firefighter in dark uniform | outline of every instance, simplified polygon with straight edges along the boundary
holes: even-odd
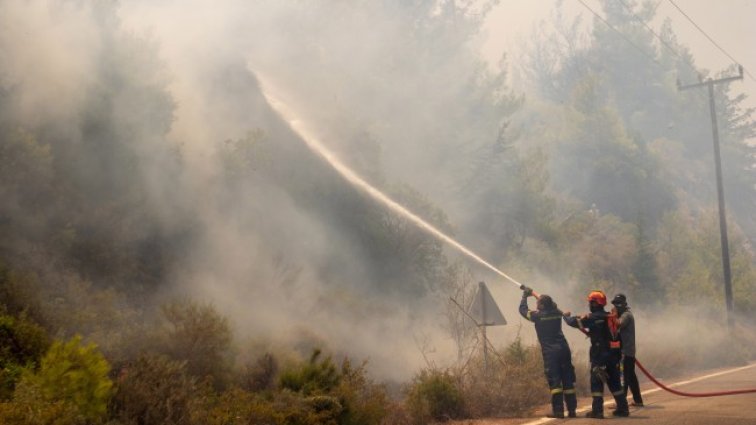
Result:
[[[569,417],[576,417],[576,409],[577,403],[575,389],[575,374],[571,359],[571,352],[568,344],[561,329],[562,313],[549,295],[541,295],[537,300],[537,310],[528,310],[527,298],[533,294],[532,289],[525,287],[519,309],[520,314],[528,320],[534,323],[538,339],[540,343],[543,357],[545,373],[551,393],[552,403],[552,413],[548,417],[564,418],[564,403],[566,402]]]
[[[590,293],[588,298],[590,313],[578,317],[571,316],[569,312],[564,313],[566,323],[570,326],[586,330],[591,342],[589,354],[591,366],[592,411],[587,413],[585,417],[594,418],[604,418],[603,409],[603,399],[604,383],[608,387],[614,397],[617,406],[613,413],[614,416],[629,417],[629,412],[627,400],[621,384],[619,366],[619,358],[611,347],[611,343],[616,339],[612,334],[609,324],[609,313],[603,310],[607,303],[606,296],[602,291],[595,290]]]

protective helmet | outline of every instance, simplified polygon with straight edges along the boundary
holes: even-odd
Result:
[[[588,296],[587,300],[590,302],[594,302],[600,306],[604,306],[607,304],[607,300],[606,296],[603,291],[599,290],[593,290]]]
[[[626,306],[627,304],[626,296],[625,295],[620,293],[615,296],[611,302],[613,305],[618,306]]]

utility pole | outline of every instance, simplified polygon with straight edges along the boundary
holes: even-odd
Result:
[[[681,85],[678,79],[677,86],[680,91],[693,88],[708,86],[709,101],[713,139],[715,166],[717,185],[719,218],[720,226],[720,234],[724,280],[724,285],[727,314],[727,322],[731,331],[734,327],[733,298],[732,293],[730,261],[726,217],[720,150],[720,145],[716,115],[714,93],[714,85],[743,79],[743,67],[739,65],[739,75],[714,80],[709,78],[699,83],[685,85]]]

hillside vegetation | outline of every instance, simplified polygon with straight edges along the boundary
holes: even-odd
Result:
[[[422,424],[456,418],[527,415],[548,397],[539,348],[522,341],[528,324],[492,345],[486,363],[479,331],[449,298],[468,306],[478,281],[491,278],[487,271],[348,183],[292,130],[288,121],[301,118],[347,164],[385,194],[522,281],[555,294],[560,306],[583,306],[589,289],[625,293],[639,316],[641,348],[647,365],[666,374],[754,359],[756,338],[740,338],[736,348],[728,344],[708,99],[704,90],[679,92],[675,82],[720,75],[697,68],[695,59],[666,22],[659,34],[678,54],[661,47],[635,16],[649,20],[656,11],[649,2],[632,2],[632,11],[604,0],[602,14],[646,55],[597,20],[589,33],[558,16],[531,37],[525,55],[512,60],[523,81],[512,84],[505,66],[491,68],[478,54],[483,19],[496,1],[366,1],[214,6],[201,18],[181,9],[184,24],[204,19],[216,24],[163,39],[168,23],[143,36],[133,21],[174,11],[167,2],[139,6],[92,0],[0,1],[0,422],[7,424],[361,424]],[[741,335],[755,335],[749,325],[756,317],[756,177],[753,114],[733,83],[715,87],[725,177],[736,330]],[[263,93],[263,73],[291,93],[298,117],[278,116]],[[587,365],[578,348],[575,355],[580,391],[586,390]],[[500,303],[512,323],[516,302]]]

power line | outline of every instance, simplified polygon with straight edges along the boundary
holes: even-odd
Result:
[[[664,0],[659,0],[654,7],[652,12],[650,16],[654,16],[657,10],[660,5]]]
[[[666,41],[645,21],[638,16],[628,5],[624,0],[618,0],[618,2],[622,4],[626,11],[632,15],[635,19],[646,27],[659,41],[662,45],[666,48],[676,57],[686,65],[688,65],[694,72],[698,73],[699,72],[692,64],[687,61]],[[664,0],[660,0],[656,5],[653,10],[650,16],[654,15],[658,7]]]
[[[579,2],[596,17],[600,20],[619,35],[629,44],[635,48],[639,52],[648,59],[653,62],[660,66],[662,65],[654,58],[649,55],[641,48],[633,42],[626,36],[612,25],[604,18],[587,5],[583,0],[576,0]]]
[[[663,39],[644,21],[638,16],[634,12],[623,0],[618,0],[622,5],[635,19],[646,27],[662,44],[678,58],[682,59],[678,52]],[[661,1],[657,5],[658,5]]]
[[[676,4],[674,0],[669,0],[670,3],[698,30],[716,47],[730,59],[735,63],[742,66],[740,62],[727,52],[711,37],[698,25]],[[756,82],[756,78],[747,70],[744,67],[744,70],[751,79]]]

